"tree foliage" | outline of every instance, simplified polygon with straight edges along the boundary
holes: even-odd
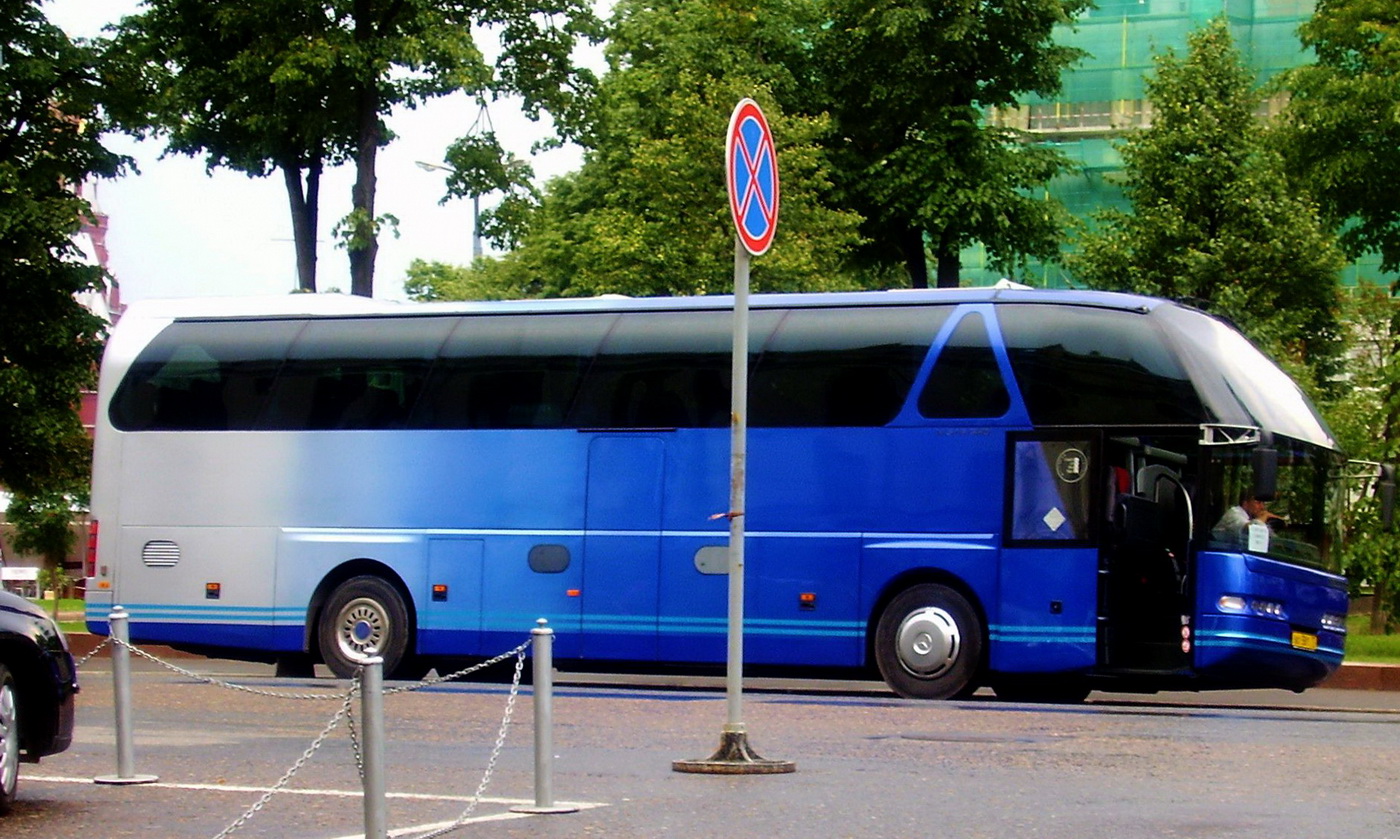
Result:
[[[101,146],[97,103],[103,91],[93,69],[93,54],[50,25],[34,0],[0,0],[0,171],[0,297],[7,312],[0,323],[0,483],[23,495],[64,492],[86,483],[91,445],[75,414],[81,390],[94,382],[106,324],[77,303],[74,294],[103,287],[102,269],[84,263],[72,239],[88,206],[70,187],[93,175],[116,175],[124,161]]]
[[[981,241],[998,265],[1009,269],[1025,257],[1055,258],[1065,217],[1059,207],[1037,192],[1051,178],[1069,168],[1065,158],[1048,146],[1026,144],[1013,132],[986,122],[989,109],[1010,106],[1023,94],[1053,95],[1059,89],[1061,72],[1079,58],[1080,51],[1052,43],[1052,31],[1090,5],[1087,0],[828,0],[820,5],[828,22],[816,43],[823,81],[819,107],[831,111],[835,125],[829,143],[837,175],[837,199],[865,217],[862,231],[869,243],[860,252],[866,264],[903,265],[915,287],[927,286],[926,242],[931,244],[941,287],[958,285],[960,249]]]
[[[1327,418],[1343,447],[1354,460],[1395,464],[1400,457],[1400,303],[1387,290],[1371,285],[1361,285],[1346,298],[1343,312],[1350,339],[1346,366],[1345,389],[1325,406]],[[1374,592],[1372,631],[1385,630],[1388,618],[1400,612],[1400,536],[1380,527],[1378,503],[1364,482],[1352,482],[1343,515],[1336,521],[1344,568],[1352,581],[1369,581]],[[1370,470],[1351,470],[1359,475]]]
[[[1152,126],[1130,136],[1123,145],[1125,189],[1132,212],[1109,210],[1095,216],[1100,228],[1084,237],[1081,252],[1069,259],[1076,276],[1094,287],[1132,291],[1188,301],[1226,316],[1278,358],[1327,368],[1335,360],[1340,338],[1336,310],[1336,279],[1343,260],[1314,205],[1287,184],[1280,159],[1265,140],[1254,113],[1260,98],[1221,17],[1191,35],[1186,57],[1168,51],[1157,58],[1155,75],[1146,84],[1154,115]],[[1307,372],[1295,364],[1293,373]]]
[[[1312,18],[1299,29],[1303,44],[1314,51],[1317,62],[1291,70],[1283,79],[1291,98],[1282,118],[1286,129],[1283,145],[1295,174],[1308,186],[1334,221],[1343,225],[1340,240],[1350,254],[1380,253],[1383,271],[1400,270],[1400,121],[1395,110],[1400,99],[1400,6],[1388,0],[1318,0]]]
[[[585,0],[264,0],[256,5],[239,0],[147,0],[144,12],[122,20],[108,53],[115,84],[140,92],[122,103],[122,122],[132,129],[164,135],[172,152],[204,156],[207,166],[227,166],[258,177],[280,168],[289,193],[302,288],[314,289],[314,254],[320,173],[325,166],[351,160],[357,169],[349,211],[337,229],[349,253],[352,294],[371,296],[379,231],[394,219],[375,210],[377,150],[392,140],[384,120],[395,107],[411,107],[461,89],[479,97],[520,96],[526,115],[536,120],[547,111],[565,137],[581,132],[585,123],[584,101],[592,85],[592,74],[575,66],[570,55],[577,38],[596,38],[599,25]],[[500,49],[495,62],[487,62],[479,38],[499,37]]]
[[[728,290],[732,284],[734,233],[725,192],[723,148],[730,112],[742,97],[753,97],[762,105],[776,139],[782,192],[779,227],[773,250],[753,262],[752,286],[759,291],[852,287],[863,283],[843,270],[842,257],[858,240],[856,215],[830,207],[830,166],[818,142],[828,126],[825,118],[800,115],[798,106],[812,93],[810,41],[821,23],[816,5],[800,0],[760,0],[756,2],[622,1],[615,8],[608,50],[609,71],[600,84],[582,168],[550,183],[540,205],[530,214],[518,248],[500,260],[480,261],[473,270],[491,287],[569,296],[620,293],[632,295],[701,294]]]

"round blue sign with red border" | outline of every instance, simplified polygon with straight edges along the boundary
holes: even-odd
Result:
[[[741,243],[750,254],[757,256],[767,251],[771,245],[777,225],[779,201],[779,184],[775,149],[771,132],[762,111],[754,101],[746,98],[739,102],[732,114],[726,140],[726,175],[731,212]]]

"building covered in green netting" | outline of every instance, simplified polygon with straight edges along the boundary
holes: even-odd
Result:
[[[1082,14],[1074,26],[1061,28],[1057,41],[1083,50],[1087,56],[1064,74],[1062,90],[1055,99],[1027,98],[1017,110],[997,114],[999,123],[1022,130],[1062,150],[1078,167],[1078,171],[1053,181],[1048,193],[1063,203],[1074,216],[1087,222],[1094,211],[1106,207],[1128,208],[1118,183],[1122,163],[1115,144],[1126,133],[1151,123],[1151,109],[1145,94],[1145,78],[1154,71],[1154,57],[1168,49],[1184,54],[1189,34],[1222,13],[1227,15],[1238,50],[1261,86],[1281,72],[1311,60],[1297,37],[1297,28],[1312,15],[1314,0],[1097,0],[1097,5]],[[996,281],[1002,276],[987,266],[985,252],[976,247],[962,254],[964,279],[978,285]],[[1056,287],[1075,284],[1061,265],[1034,265],[1022,279],[1033,284]],[[1373,257],[1348,266],[1343,278],[1344,284],[1380,280],[1379,258]],[[1264,116],[1274,113],[1282,103],[1277,97],[1266,104]]]

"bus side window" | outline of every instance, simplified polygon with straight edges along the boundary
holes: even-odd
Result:
[[[142,351],[118,387],[108,413],[113,426],[122,430],[245,430],[253,428],[290,342],[304,324],[296,320],[276,320],[258,323],[182,321],[171,324]]]
[[[586,376],[568,423],[581,428],[663,428],[718,427],[727,425],[732,348],[732,314],[721,310],[710,312],[635,312],[623,314],[601,347]],[[767,336],[776,320],[774,314],[759,311],[750,316],[751,346]]]
[[[948,313],[949,307],[911,307],[879,310],[796,309],[787,314],[753,370],[749,400],[751,425],[774,427],[833,426],[866,427],[887,425],[900,412],[928,351],[928,347]]]
[[[992,348],[982,313],[972,312],[963,317],[939,353],[929,377],[919,397],[918,408],[923,417],[943,419],[991,418],[1003,416],[1010,407],[1010,399]]]
[[[352,318],[311,321],[293,344],[274,385],[259,428],[284,430],[379,429],[404,427],[414,400],[423,384],[439,347],[456,324],[457,318],[432,317],[376,321]]]

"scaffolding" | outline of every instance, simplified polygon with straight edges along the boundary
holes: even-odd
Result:
[[[1026,96],[1017,107],[995,113],[995,123],[1028,133],[1039,142],[1055,146],[1075,164],[1076,172],[1053,180],[1048,191],[1076,217],[1087,221],[1098,209],[1129,208],[1119,186],[1122,163],[1116,144],[1126,133],[1151,125],[1152,111],[1145,94],[1145,79],[1152,74],[1156,57],[1169,50],[1185,54],[1188,36],[1222,13],[1226,14],[1237,49],[1259,85],[1267,84],[1275,75],[1311,60],[1297,37],[1298,28],[1312,15],[1314,0],[1098,0],[1096,7],[1087,10],[1072,25],[1059,28],[1055,41],[1084,51],[1085,57],[1063,74],[1061,91],[1053,98]],[[977,285],[994,283],[1001,275],[987,267],[987,256],[979,247],[963,253],[964,277]],[[1342,282],[1353,285],[1367,277],[1379,279],[1378,257],[1347,266]],[[1060,267],[1035,265],[1026,280],[1061,287],[1070,281]],[[1277,111],[1278,100],[1265,105],[1268,112]]]

